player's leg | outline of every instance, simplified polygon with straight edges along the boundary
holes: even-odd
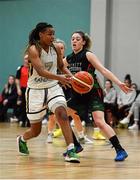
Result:
[[[66,143],[68,152],[66,157],[65,158],[66,161],[73,162],[80,162],[78,156],[76,155],[74,146],[72,133],[69,120],[66,109],[67,107],[66,98],[65,100],[64,94],[62,88],[58,85],[56,85],[48,90],[48,106],[50,110],[54,113],[55,113],[56,118],[62,130]]]
[[[93,117],[96,124],[101,130],[108,138],[115,149],[116,150],[116,154],[115,161],[121,161],[125,160],[125,159],[128,155],[121,145],[114,131],[111,126],[110,126],[105,122],[104,117],[104,112],[102,111],[95,111],[91,114],[93,114]]]
[[[40,134],[42,125],[42,122],[41,122],[43,118],[46,113],[46,106],[43,107],[44,104],[45,94],[44,90],[38,90],[30,89],[28,88],[26,93],[27,107],[26,107],[28,119],[30,120],[31,127],[21,135],[17,137],[17,144],[19,153],[24,155],[28,155],[29,153],[29,151],[26,142],[30,139],[36,137]],[[38,97],[37,99],[35,98]]]
[[[82,125],[81,120],[76,111],[70,108],[68,108],[67,113],[68,111],[68,115],[69,115],[73,118],[76,130],[78,135],[78,139],[84,139],[84,129]]]
[[[112,128],[112,127],[108,125],[105,121],[104,114],[104,106],[102,98],[102,90],[100,89],[98,89],[94,91],[95,94],[90,97],[91,101],[89,102],[90,104],[90,110],[92,113],[93,118],[95,123],[100,129],[108,138],[115,149],[116,150],[116,154],[115,161],[121,161],[125,160],[125,159],[128,155],[124,149],[122,147],[117,137],[115,132]]]
[[[53,113],[49,112],[48,113],[48,119],[47,130],[48,128],[47,133],[48,131],[47,141],[48,143],[52,143],[53,141],[53,132],[55,128],[56,124],[56,122],[55,115]]]

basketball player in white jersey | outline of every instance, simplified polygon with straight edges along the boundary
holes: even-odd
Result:
[[[67,156],[65,157],[65,161],[72,162],[80,162],[78,157],[75,151],[73,141],[72,134],[68,118],[66,110],[67,106],[64,94],[62,89],[59,85],[58,82],[69,86],[71,82],[70,73],[68,69],[63,66],[63,63],[60,50],[58,46],[53,44],[55,32],[53,26],[47,23],[41,22],[36,25],[35,29],[33,29],[29,36],[29,44],[27,50],[29,57],[29,61],[30,69],[29,74],[28,85],[26,93],[26,99],[27,103],[26,108],[28,119],[30,120],[31,128],[22,135],[18,136],[17,139],[18,150],[20,154],[27,155],[29,154],[29,151],[26,142],[30,139],[39,135],[41,131],[42,123],[41,121],[46,113],[47,106],[55,115],[61,127],[67,146]],[[63,74],[57,74],[57,69],[59,69]]]

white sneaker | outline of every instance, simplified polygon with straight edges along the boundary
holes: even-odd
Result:
[[[48,122],[46,118],[45,117],[42,121],[42,125],[46,125]]]
[[[122,124],[128,124],[130,120],[126,117],[127,118],[125,118],[119,122]]]
[[[12,118],[11,116],[10,121],[11,123],[18,122],[18,119],[15,117]]]
[[[80,138],[79,137],[79,142],[82,144],[93,144],[93,141],[88,138],[86,137],[88,136],[84,136]]]
[[[49,133],[47,139],[47,143],[53,143],[53,134],[51,133]]]
[[[134,123],[133,125],[128,127],[129,130],[138,130],[138,125]]]
[[[85,142],[85,144],[93,144],[93,141],[88,138],[86,137],[88,136],[84,136]]]

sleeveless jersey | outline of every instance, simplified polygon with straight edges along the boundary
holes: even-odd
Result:
[[[90,92],[83,94],[78,93],[71,88],[71,98],[69,102],[68,101],[68,106],[77,111],[79,115],[83,116],[83,114],[87,114],[87,111],[91,112],[99,110],[100,111],[104,111],[103,98],[103,92],[99,84],[95,73],[95,69],[91,63],[88,60],[86,56],[86,53],[89,52],[88,50],[84,49],[79,52],[80,53],[75,54],[73,53],[67,56],[67,60],[69,68],[70,71],[74,74],[80,71],[85,71],[89,72],[92,76],[94,80],[94,84],[92,89]]]
[[[71,54],[67,56],[68,67],[72,74],[74,74],[80,71],[85,71],[89,72],[92,76],[94,80],[94,86],[92,87],[96,88],[100,88],[99,84],[97,80],[95,72],[95,68],[93,66],[88,60],[86,56],[86,53],[89,52],[88,50],[84,49],[79,52],[80,53],[75,54],[74,52]]]
[[[29,88],[38,89],[49,88],[55,86],[58,82],[59,81],[50,79],[40,76],[34,68],[30,62],[29,74],[28,85]],[[54,74],[57,74],[57,54],[54,48],[50,46],[49,48],[49,52],[48,53],[43,49],[42,48],[40,58],[45,67],[46,70]]]

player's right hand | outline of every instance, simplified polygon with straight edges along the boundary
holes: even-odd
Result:
[[[67,75],[59,75],[59,78],[58,79],[63,86],[66,86],[71,87],[71,76],[66,74]]]

